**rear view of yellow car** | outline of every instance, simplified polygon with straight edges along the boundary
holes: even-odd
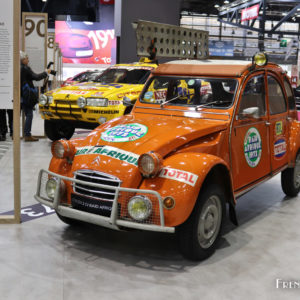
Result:
[[[143,88],[145,82],[151,72],[157,65],[150,62],[140,62],[131,64],[120,64],[110,67],[92,82],[59,88],[41,95],[39,101],[39,107],[40,113],[45,122],[45,132],[48,138],[54,141],[63,138],[70,139],[76,128],[92,129],[105,122],[130,112],[132,107],[130,104],[134,104]],[[123,98],[127,100],[127,106],[124,105]]]

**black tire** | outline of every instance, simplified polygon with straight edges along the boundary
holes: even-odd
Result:
[[[45,120],[44,125],[45,133],[50,140],[55,141],[63,138],[68,139],[69,139],[73,136],[75,129],[72,125],[65,122],[55,122],[47,120]]]
[[[220,237],[226,212],[225,205],[226,201],[224,192],[217,184],[211,184],[205,187],[201,191],[196,204],[188,220],[177,228],[176,231],[179,243],[180,250],[183,256],[191,260],[203,260],[211,256],[214,252]]]
[[[78,220],[73,219],[60,215],[56,210],[56,213],[59,219],[63,222],[71,226],[78,226],[78,225],[82,224],[82,222]]]
[[[297,196],[300,190],[300,153],[298,153],[296,157],[295,166],[294,168],[288,168],[281,172],[281,184],[283,192],[288,196],[293,197]]]

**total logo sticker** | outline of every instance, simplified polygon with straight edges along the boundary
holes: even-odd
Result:
[[[160,173],[159,176],[160,177],[174,180],[185,183],[192,186],[195,186],[198,176],[192,173],[186,171],[174,169],[172,168],[163,168]]]
[[[285,139],[281,138],[281,139],[276,140],[274,144],[274,155],[276,159],[280,159],[285,155],[287,146],[286,143]]]
[[[259,163],[261,158],[262,152],[262,148],[261,137],[257,129],[253,127],[247,131],[247,132],[244,139],[244,154],[247,162],[249,166],[253,168],[257,166]]]
[[[119,125],[111,128],[102,133],[101,138],[102,140],[110,142],[127,142],[134,141],[141,138],[146,135],[147,131],[148,133],[148,128],[144,125],[136,123],[132,123],[132,124]]]

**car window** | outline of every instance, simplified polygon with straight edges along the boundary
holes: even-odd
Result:
[[[265,91],[264,76],[263,74],[252,77],[246,84],[242,95],[241,102],[239,108],[239,115],[242,115],[243,111],[248,108],[253,107],[258,107],[259,111],[259,113],[258,111],[259,116],[263,116],[266,114],[265,95]]]
[[[287,79],[285,77],[284,82],[284,84],[286,92],[288,99],[288,105],[290,110],[294,110],[296,109],[294,96],[290,85]]]
[[[115,83],[136,84],[144,84],[149,76],[151,71],[152,70],[146,69],[139,69],[127,68],[129,69],[123,68],[125,69],[119,68],[111,68],[95,79],[95,82],[99,82],[104,84]]]
[[[268,76],[268,88],[269,102],[270,114],[272,115],[282,113],[286,111],[287,111],[287,107],[283,92],[280,85],[274,77],[270,76]]]
[[[173,105],[188,106],[195,106],[200,105],[204,107],[222,108],[226,108],[232,105],[237,84],[237,81],[233,79],[218,78],[188,78],[178,77],[156,76],[151,78],[141,96],[141,102],[148,103],[159,104],[167,102]]]

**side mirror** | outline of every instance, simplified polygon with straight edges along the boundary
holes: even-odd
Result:
[[[259,119],[260,115],[259,114],[259,108],[257,107],[250,107],[245,109],[244,109],[241,114],[242,117],[245,118],[250,118]]]
[[[125,96],[123,99],[123,105],[127,107],[133,106],[133,104],[130,98],[129,98]]]

